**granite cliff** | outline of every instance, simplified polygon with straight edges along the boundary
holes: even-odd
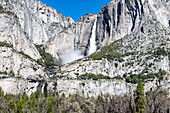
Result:
[[[124,94],[133,91],[135,88],[135,83],[141,79],[145,84],[145,89],[147,91],[158,86],[169,89],[170,63],[170,1],[166,0],[114,0],[102,8],[98,14],[87,14],[82,16],[80,20],[76,22],[70,17],[64,17],[61,13],[39,1],[33,0],[0,0],[0,75],[1,79],[0,85],[5,92],[15,94],[25,92],[29,95],[37,90],[44,92],[47,90],[58,91],[61,95],[63,92],[67,94],[84,91],[85,95],[96,96],[101,93],[120,94]]]

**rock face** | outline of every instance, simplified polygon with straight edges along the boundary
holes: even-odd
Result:
[[[45,76],[46,78],[46,73],[43,71],[45,67],[43,67],[37,63],[37,60],[42,58],[39,52],[33,43],[29,38],[29,37],[26,32],[22,27],[20,22],[19,19],[16,14],[11,12],[11,11],[5,9],[5,7],[8,8],[6,7],[12,8],[8,4],[9,3],[14,4],[9,1],[8,2],[2,1],[0,1],[0,4],[4,6],[0,8],[0,64],[0,73],[1,81],[0,86],[8,93],[16,94],[20,92],[22,88],[19,87],[24,87],[26,88],[26,83],[28,84],[30,83],[26,80],[34,79],[35,81],[38,80],[44,79]],[[23,81],[17,80],[18,79],[23,79]],[[17,86],[16,84],[20,84],[20,86],[19,85]],[[8,3],[6,4],[6,5],[3,3]],[[9,82],[12,81],[14,82]],[[30,93],[32,92],[31,90]]]
[[[122,57],[122,61],[118,60],[112,60],[105,58],[99,59],[97,58],[102,54],[97,54],[97,53],[93,55],[95,57],[91,57],[94,59],[87,58],[85,58],[82,60],[67,64],[61,67],[61,71],[63,71],[62,75],[70,76],[72,78],[76,78],[76,73],[79,73],[79,75],[87,73],[100,74],[106,75],[112,77],[119,75],[123,76],[123,74],[128,73],[140,74],[141,73],[147,68],[151,73],[155,73],[159,71],[159,69],[165,70],[166,72],[170,73],[170,68],[169,66],[170,62],[168,54],[164,55],[159,53],[159,57],[154,55],[157,53],[157,52],[159,48],[165,48],[165,52],[170,50],[169,44],[170,46],[170,40],[169,42],[170,37],[169,34],[170,34],[169,30],[164,27],[161,26],[158,22],[156,26],[155,24],[147,24],[149,25],[143,24],[147,29],[144,30],[144,33],[140,32],[136,33],[129,35],[128,35],[120,40],[119,40],[112,44],[105,49],[98,51],[104,54],[108,54],[109,52],[103,53],[108,50],[107,49],[108,47],[109,51],[110,49],[114,50],[111,52],[116,52],[122,54],[121,59]],[[99,60],[93,60],[97,59]],[[146,30],[148,29],[149,31]],[[146,38],[141,38],[144,37]]]
[[[91,56],[65,65],[61,67],[61,72],[57,73],[56,77],[60,77],[73,79],[77,79],[78,76],[86,73],[101,74],[112,77],[121,76],[122,78],[125,73],[129,76],[131,74],[142,74],[146,75],[148,73],[157,73],[161,69],[167,72],[166,76],[169,77],[170,75],[170,62],[169,58],[170,44],[169,38],[170,33],[169,24],[169,10],[168,6],[170,2],[168,1],[152,1],[142,0],[144,1],[138,0],[120,0],[116,1],[112,1],[107,5],[103,7],[97,16],[96,41],[98,48],[100,48],[104,46],[109,45],[108,47],[98,50],[98,52]],[[107,59],[110,55],[114,55],[114,53],[119,53],[122,60],[111,59]],[[157,52],[161,49],[167,53],[165,54],[161,53]],[[101,55],[106,54],[101,60],[99,55],[103,56]],[[146,84],[146,87],[155,83]],[[167,80],[164,85],[169,83]],[[125,87],[121,89],[126,89]],[[112,53],[108,52],[112,51]]]
[[[169,73],[170,71],[169,63],[169,58],[168,54],[164,55],[159,54],[160,58],[156,58],[154,55],[158,48],[164,48],[167,53],[170,49],[170,43],[169,38],[170,31],[168,23],[169,15],[169,9],[167,6],[170,2],[168,1],[156,1],[158,2],[143,0],[144,1],[138,0],[122,0],[114,1],[114,0],[107,5],[103,7],[97,16],[96,40],[98,48],[105,46],[116,40],[118,41],[110,46],[118,45],[116,47],[110,48],[117,52],[121,54],[126,54],[132,52],[136,54],[124,55],[122,61],[114,61],[116,60],[109,61],[105,58],[96,61],[94,60],[87,61],[82,60],[75,63],[65,65],[65,66],[61,67],[61,71],[63,71],[64,75],[76,78],[77,75],[74,73],[79,73],[80,75],[86,73],[100,74],[107,75],[113,77],[119,75],[123,76],[123,74],[128,73],[133,73],[137,74],[142,73],[142,71],[151,64],[153,65],[149,67],[149,72],[156,73],[160,69],[164,70]],[[158,9],[156,11],[155,7]],[[161,12],[161,14],[157,14]]]
[[[86,56],[88,51],[89,42],[93,25],[96,17],[98,16],[96,15],[90,14],[86,14],[88,15],[83,16],[78,22],[74,23],[69,27],[65,29],[57,35],[54,36],[53,39],[48,41],[46,45],[46,51],[48,52],[58,59],[59,59],[60,57],[63,62],[63,60],[62,58],[66,58],[64,57],[70,55],[68,54],[77,54],[77,51],[79,55],[78,56]],[[78,55],[74,55],[76,56]]]
[[[59,12],[49,6],[46,5],[39,1],[33,0],[19,0],[21,1],[15,0],[0,0],[0,5],[9,10],[10,11],[14,12],[17,16],[22,29],[23,29],[28,36],[28,38],[34,42],[36,44],[44,44],[51,38],[55,36],[55,34],[59,33],[59,32],[63,31],[64,28],[69,26],[69,23],[65,17]]]
[[[147,92],[152,88],[156,87],[155,84],[161,85],[167,89],[169,88],[170,64],[170,57],[169,53],[170,49],[170,1],[166,0],[114,0],[102,8],[98,14],[89,14],[82,16],[80,20],[76,22],[70,17],[64,17],[61,13],[39,1],[33,0],[0,0],[0,79],[0,85],[5,92],[15,94],[26,91],[29,95],[37,90],[42,92],[48,89],[58,91],[61,95],[63,92],[67,95],[70,93],[82,92],[83,91],[85,95],[96,96],[101,93],[114,95],[115,94],[123,94],[133,91],[136,85],[125,82],[125,78],[121,81],[109,80],[108,81],[104,80],[97,81],[91,80],[78,80],[80,75],[87,73],[100,74],[107,76],[112,77],[134,74],[141,74],[156,73],[160,70],[163,70],[167,72],[163,80],[158,83],[155,78],[154,81],[145,83],[145,88]],[[54,65],[48,66],[41,63],[46,61],[50,61],[51,58],[50,53],[54,58],[56,62],[61,61],[63,66],[56,67]],[[91,48],[91,44],[95,45],[97,52],[89,56],[89,52]],[[93,37],[95,43],[91,43],[90,37]],[[48,55],[45,51],[49,53]]]
[[[96,15],[89,14],[84,16],[77,22],[70,25],[71,29],[69,29],[63,30],[67,33],[64,33],[65,37],[69,37],[68,45],[67,47],[59,44],[63,42],[57,39],[64,36],[62,35],[56,35],[56,37],[51,42],[53,43],[47,44],[47,51],[53,55],[55,57],[57,56],[62,58],[62,55],[66,48],[67,51],[69,47],[71,51],[76,50],[80,51],[82,55],[86,56],[88,52],[90,43],[89,41],[94,23],[94,22],[97,17],[96,36],[96,41],[97,49],[99,49],[104,46],[111,44],[114,41],[123,38],[123,37],[132,33],[136,33],[141,29],[142,32],[144,28],[144,24],[151,20],[155,20],[155,21],[160,23],[163,26],[167,28],[169,26],[170,14],[169,7],[168,7],[170,3],[169,1],[138,0],[114,0],[102,8],[96,18]],[[56,47],[55,51],[50,49],[53,47]],[[65,49],[60,49],[60,47],[64,48]]]
[[[13,15],[9,15],[5,13],[1,13],[0,16],[1,21],[0,22],[1,26],[0,27],[0,40],[2,48],[1,46],[0,49],[1,53],[0,55],[1,59],[0,60],[1,61],[0,70],[2,72],[7,72],[8,74],[13,73],[17,76],[21,76],[25,78],[30,75],[33,76],[40,74],[40,75],[44,73],[41,66],[38,65],[34,60],[40,59],[41,57],[39,53],[33,43],[29,40],[27,36],[25,35],[23,30],[18,22],[17,18]],[[2,43],[5,43],[10,45],[11,46],[4,45],[3,47]]]
[[[38,90],[37,88],[39,87],[39,83],[37,82],[30,82],[25,80],[21,78],[20,79],[14,78],[5,78],[7,79],[2,79],[0,80],[1,84],[0,82],[0,87],[2,87],[4,91],[4,93],[8,93],[16,95],[17,94],[25,92],[30,96],[32,92],[34,92]]]
[[[66,18],[69,22],[71,24],[75,23],[73,19],[70,17],[66,17]]]
[[[27,54],[34,59],[38,59],[42,57],[40,55],[39,53],[32,42],[31,42],[25,34],[24,30],[21,27],[18,21],[18,17],[17,19],[14,15],[9,15],[4,13],[0,15],[1,22],[0,23],[1,23],[0,30],[1,31],[0,36],[1,37],[0,40],[2,42],[6,42],[12,45],[15,50],[17,51],[21,51]]]
[[[58,80],[56,83],[56,89],[59,93],[60,94],[65,93],[67,97],[68,96],[70,95],[68,94],[74,94],[78,92],[86,94],[85,95],[85,96],[96,97],[102,93],[103,94],[121,95],[123,95],[127,93],[129,93],[134,90],[135,89],[133,89],[135,85],[134,86],[130,84],[124,83],[126,82],[114,81],[87,81],[89,80],[85,81],[69,80]],[[49,88],[53,88],[49,83],[48,89]]]
[[[119,39],[125,36],[126,35],[139,30],[142,26],[144,22],[145,23],[149,20],[155,20],[160,23],[164,26],[167,27],[169,26],[168,22],[170,18],[170,11],[168,7],[170,3],[169,1],[161,0],[162,1],[154,0],[114,0],[102,8],[98,15],[97,28],[96,34],[98,45],[99,47],[104,46],[109,44],[115,40]]]
[[[133,84],[127,83],[123,81],[115,80],[102,80],[96,81],[88,80],[84,81],[76,80],[57,80],[54,86],[54,83],[50,82],[46,84],[48,84],[47,87],[48,90],[53,90],[55,87],[55,91],[59,91],[58,92],[61,96],[64,92],[68,98],[69,94],[82,93],[86,96],[88,96],[92,97],[92,96],[96,98],[96,97],[101,94],[108,95],[106,94],[113,95],[119,95],[132,94],[133,92],[136,88],[137,84]],[[157,88],[157,85],[154,84],[157,84],[156,80],[155,79],[154,81],[145,83],[144,89],[146,90],[144,91],[149,91],[153,90]],[[162,85],[164,89],[168,89],[170,86],[170,84],[167,83],[170,81],[164,80],[166,81],[162,81],[160,84],[158,83],[158,85]]]

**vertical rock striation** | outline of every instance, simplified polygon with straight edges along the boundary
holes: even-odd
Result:
[[[125,74],[139,74],[156,73],[161,69],[166,71],[167,73],[165,77],[169,78],[170,67],[169,57],[170,43],[170,0],[114,0],[102,8],[98,14],[87,14],[82,16],[80,20],[76,22],[70,17],[64,17],[61,13],[37,0],[0,0],[0,78],[0,86],[8,93],[16,94],[25,91],[29,94],[37,90],[44,91],[53,87],[53,81],[49,83],[47,82],[53,77],[66,79],[68,78],[73,79],[77,79],[80,74],[90,73],[97,74],[101,74],[113,77],[120,75],[121,77]],[[56,86],[58,91],[69,93],[73,93],[76,91],[86,90],[86,93],[97,96],[103,89],[105,93],[117,94],[126,93],[130,88],[130,86],[135,87],[134,85],[129,85],[124,82],[102,81],[96,83],[89,80],[86,85],[82,86],[83,81],[75,80],[76,81],[60,80],[54,85],[59,84]],[[42,56],[37,49],[37,45],[41,45],[44,50],[52,55],[56,61],[60,60],[64,64],[91,54],[96,51],[101,52],[104,57],[100,58],[99,54],[97,53],[93,55],[98,55],[96,59],[92,56],[84,59],[67,64],[58,69],[58,73],[54,76],[51,73],[47,76],[43,65],[40,65],[39,58],[43,61]],[[105,48],[101,48],[108,45],[111,45]],[[146,88],[151,85],[147,84]],[[158,83],[154,81],[153,84]]]
[[[45,44],[49,39],[63,30],[64,28],[69,26],[69,23],[67,19],[59,12],[49,6],[46,5],[39,1],[33,0],[0,0],[0,5],[7,9],[8,10],[14,12],[17,16],[22,29],[23,29],[28,36],[28,38],[34,42],[36,44]]]

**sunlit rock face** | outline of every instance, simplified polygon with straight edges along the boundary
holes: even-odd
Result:
[[[135,54],[127,55],[123,56],[123,61],[113,60],[108,60],[105,58],[99,59],[101,60],[96,60],[85,58],[84,59],[67,64],[61,67],[61,72],[56,74],[59,77],[76,79],[80,75],[87,73],[102,74],[106,76],[115,77],[119,75],[123,77],[124,74],[129,73],[138,74],[142,73],[147,68],[149,73],[157,73],[160,69],[165,71],[168,73],[164,76],[169,78],[170,72],[170,63],[170,59],[168,55],[160,55],[158,59],[154,56],[154,52],[159,48],[163,48],[168,52],[170,49],[170,40],[169,42],[170,36],[169,21],[170,17],[169,16],[170,12],[169,7],[170,1],[161,1],[137,0],[114,0],[107,5],[103,7],[97,16],[96,29],[96,43],[98,52],[106,50],[104,49],[98,49],[104,46],[108,45],[115,41],[110,47],[110,48],[119,53],[122,54],[128,53],[135,52]],[[154,86],[154,82],[146,83],[146,90],[150,90],[149,86]],[[169,80],[163,84],[168,86],[165,88],[169,87],[168,82]],[[76,84],[76,89],[80,89]],[[89,49],[90,40],[88,46]],[[113,46],[115,46],[115,48],[111,48]],[[88,38],[90,39],[91,34]],[[94,17],[93,21],[96,19]],[[92,34],[93,29],[91,33]],[[67,90],[64,91],[67,92]]]
[[[87,81],[77,80],[79,75],[87,73],[100,74],[107,76],[114,77],[119,75],[122,76],[127,73],[140,74],[148,65],[148,73],[156,73],[161,69],[166,71],[167,73],[165,77],[169,78],[170,66],[170,57],[167,55],[161,55],[157,58],[153,57],[154,51],[159,47],[163,48],[168,52],[170,49],[170,6],[170,0],[114,0],[102,8],[98,14],[87,14],[82,16],[80,20],[76,22],[70,17],[64,17],[61,13],[39,1],[33,0],[0,0],[0,4],[4,10],[14,12],[12,13],[0,13],[0,40],[1,44],[0,49],[0,70],[2,74],[0,74],[0,85],[5,92],[13,94],[17,94],[21,92],[26,91],[29,95],[37,90],[42,91],[56,87],[56,91],[66,94],[80,92],[84,90],[85,95],[96,96],[101,93],[114,95],[115,94],[124,94],[131,91],[129,89],[135,89],[135,85],[127,84],[124,80],[120,81],[97,81],[87,80]],[[101,48],[110,44],[116,41],[118,42],[110,46],[121,45],[115,49],[115,52],[122,54],[135,52],[134,53],[123,57],[122,61],[116,60],[109,60],[105,58],[98,60],[88,59],[87,56],[90,55],[96,51],[102,51]],[[42,44],[43,49],[52,55],[57,62],[60,61],[63,66],[55,68],[55,75],[53,71],[48,72],[44,66],[39,64],[37,61],[42,58],[36,46],[37,45]],[[149,82],[144,86],[147,91],[158,83],[154,80],[153,82]],[[167,88],[169,88],[167,84],[169,79],[159,83]],[[52,80],[52,77],[59,79],[58,81]],[[2,42],[9,44],[8,46],[3,44]]]
[[[133,32],[138,32],[138,31],[143,25],[145,23],[149,20],[155,20],[160,23],[165,27],[168,27],[168,21],[170,18],[170,10],[168,6],[170,5],[170,1],[162,0],[161,1],[157,0],[114,0],[108,4],[101,9],[98,15],[97,28],[97,39],[98,47],[104,46],[109,44],[114,41],[123,37],[128,34],[132,33]]]
[[[42,74],[44,73],[42,69],[37,69],[41,67],[42,66],[38,66],[38,64],[33,60],[37,60],[41,58],[41,57],[38,51],[35,46],[28,38],[25,34],[19,23],[17,19],[14,15],[9,15],[5,13],[1,13],[3,14],[0,14],[0,42],[3,43],[8,43],[11,47],[1,45],[0,50],[0,63],[1,61],[0,70],[1,72],[5,72],[10,73],[10,71],[14,72],[15,75],[21,76],[25,78],[30,75],[36,76],[34,75],[38,74]],[[29,55],[30,58],[27,57],[22,54],[23,53]],[[33,66],[36,70],[35,72],[33,68]]]
[[[60,59],[65,62],[66,61],[62,58],[66,58],[70,54],[78,54],[74,56],[78,57],[76,58],[80,58],[83,56],[87,56],[88,54],[89,46],[90,42],[90,38],[92,33],[93,26],[95,22],[97,15],[92,14],[88,14],[84,16],[80,18],[80,20],[75,23],[71,24],[68,28],[65,29],[57,35],[56,35],[50,40],[46,43],[46,51],[50,53],[55,57],[58,59]],[[75,60],[77,59],[74,59],[71,61]]]
[[[41,57],[37,49],[33,43],[29,39],[25,32],[21,27],[17,17],[15,15],[6,13],[1,13],[0,16],[0,69],[1,75],[0,73],[1,80],[0,85],[5,92],[6,93],[17,94],[21,92],[26,91],[26,89],[29,89],[27,85],[28,84],[33,84],[30,87],[37,84],[32,83],[26,80],[33,79],[37,81],[47,76],[43,70],[44,68],[37,63],[36,60],[40,59]],[[36,90],[34,88],[34,90],[30,89],[30,94]]]
[[[51,42],[50,44],[47,44],[47,51],[55,56],[62,57],[62,53],[64,49],[58,49],[58,47],[61,48],[66,48],[67,51],[69,47],[71,51],[76,50],[80,51],[82,55],[87,56],[89,51],[90,45],[90,38],[92,34],[92,31],[95,32],[96,50],[97,50],[104,46],[108,45],[114,41],[123,38],[123,37],[132,33],[145,32],[148,30],[145,26],[150,20],[152,21],[154,20],[159,23],[166,28],[169,26],[170,14],[170,10],[168,6],[169,6],[170,2],[168,1],[136,0],[114,0],[102,8],[98,14],[99,15],[88,14],[82,17],[79,21],[75,23],[71,22],[72,23],[69,28],[64,30],[62,34],[64,34],[69,40],[67,44],[66,43],[67,47],[65,45],[63,46],[61,41],[55,41],[59,38],[64,36],[60,34],[55,36],[55,37]],[[94,24],[97,19],[95,29],[93,29]],[[56,47],[55,50],[48,49],[52,47]]]
[[[39,1],[33,0],[12,0],[4,1],[6,0],[1,0],[0,3],[0,5],[15,13],[17,15],[19,23],[20,23],[21,27],[25,32],[28,36],[28,38],[37,44],[45,44],[49,39],[63,30],[64,28],[69,26],[69,23],[65,17],[59,12],[49,6],[46,5]]]

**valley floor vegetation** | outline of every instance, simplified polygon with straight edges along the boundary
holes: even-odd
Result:
[[[64,93],[60,96],[58,92],[51,92],[51,91],[43,93],[43,94],[38,92],[38,91],[34,93],[29,97],[25,93],[16,95],[4,94],[4,93],[0,87],[0,112],[3,113],[15,113],[13,112],[20,113],[38,113],[36,112],[43,113],[95,113],[146,113],[144,112],[151,113],[169,113],[170,107],[170,98],[168,98],[168,92],[164,91],[159,88],[153,91],[151,91],[144,93],[143,85],[140,81],[140,83],[138,83],[137,90],[133,93],[135,94],[129,94],[122,96],[116,96],[104,95],[102,94],[95,98],[94,97],[84,96],[83,91],[82,93],[70,94],[67,98]]]

